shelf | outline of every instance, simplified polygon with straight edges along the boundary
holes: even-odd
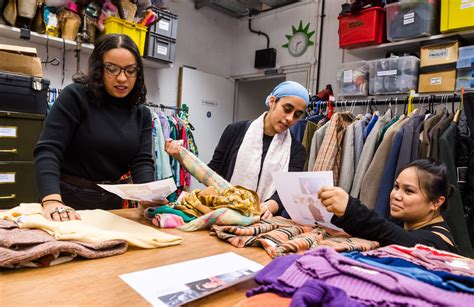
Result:
[[[412,39],[394,42],[386,43],[374,46],[363,47],[354,49],[346,49],[345,52],[362,59],[371,58],[378,56],[382,56],[389,52],[418,52],[420,47],[421,43],[432,40],[446,38],[458,35],[462,37],[470,43],[474,43],[474,30],[467,30],[467,31],[447,33],[427,37],[423,37]]]
[[[34,45],[38,45],[46,47],[46,43],[48,43],[48,46],[54,48],[63,49],[63,46],[66,46],[66,50],[71,51],[75,49],[76,43],[75,41],[54,37],[43,34],[39,34],[35,32],[30,31],[31,40],[26,40],[20,39],[20,28],[12,27],[5,25],[0,25],[0,36],[15,39],[22,42],[23,45],[26,42]],[[87,54],[91,54],[94,47],[92,44],[82,44],[82,53]]]
[[[30,40],[26,40],[20,39],[20,28],[12,27],[5,25],[0,24],[0,38],[5,37],[15,39],[19,41],[19,45],[25,45],[25,43],[30,46],[34,47],[35,45],[45,47],[48,42],[48,46],[53,48],[62,49],[64,45],[67,51],[73,51],[76,46],[76,42],[71,40],[64,39],[50,36],[43,34],[39,34],[35,32],[30,31]],[[145,59],[146,58],[142,58],[143,62],[145,68],[151,68],[158,69],[169,68],[173,66],[168,63]],[[81,54],[85,54],[90,55],[95,47],[91,44],[82,43],[82,50]]]

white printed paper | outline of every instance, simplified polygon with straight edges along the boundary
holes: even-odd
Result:
[[[415,22],[415,18],[411,18],[407,19],[404,19],[403,21],[403,25],[406,25],[411,24]]]
[[[465,1],[461,1],[464,3],[461,3],[461,8],[460,6],[461,10],[462,10],[474,7],[474,2],[470,2],[463,0]]]
[[[11,138],[16,138],[17,136],[17,127],[11,126],[0,126],[0,137]]]
[[[157,46],[157,53],[163,55],[165,55],[165,57],[168,53],[168,48],[166,47],[161,46]]]
[[[198,299],[199,298],[221,290],[239,282],[253,278],[254,274],[263,268],[263,266],[255,262],[231,252],[188,261],[121,275],[119,277],[154,306],[175,306]]]
[[[450,49],[448,48],[441,48],[439,49],[430,49],[428,54],[428,58],[433,58],[431,59],[440,58],[448,58],[450,54]]]
[[[158,28],[165,31],[169,31],[169,22],[164,20],[160,20],[158,23]]]
[[[386,76],[395,75],[397,74],[397,70],[388,70],[384,71],[379,71],[377,72],[377,76]]]
[[[333,175],[332,171],[325,171],[323,172],[276,172],[272,173],[273,180],[280,198],[284,207],[290,216],[292,220],[302,224],[315,225],[315,223],[338,230],[343,230],[330,223],[334,213],[328,212],[326,208],[317,197],[317,195],[322,186],[333,186]]]
[[[0,184],[12,183],[16,183],[15,178],[16,173],[0,173]]]
[[[442,77],[434,77],[430,79],[430,84],[433,85],[441,85],[442,83]]]
[[[117,195],[123,199],[142,201],[146,201],[161,200],[165,198],[172,193],[177,189],[174,181],[172,178],[168,178],[168,179],[141,184],[119,184],[111,185],[99,184],[100,187],[112,193]]]
[[[346,83],[352,83],[353,79],[353,71],[351,70],[345,70],[343,73],[343,82]]]

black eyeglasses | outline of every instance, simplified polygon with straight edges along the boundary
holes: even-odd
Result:
[[[118,76],[121,74],[122,70],[128,78],[133,78],[137,76],[139,69],[139,67],[138,67],[134,64],[124,67],[123,68],[117,65],[110,63],[104,63],[103,65],[107,73],[113,76]]]

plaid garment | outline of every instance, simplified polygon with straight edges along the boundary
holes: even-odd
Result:
[[[332,236],[325,228],[318,226],[314,227],[299,224],[291,220],[278,216],[258,222],[248,227],[238,226],[212,226],[211,231],[216,234],[219,238],[237,247],[260,246],[273,258],[279,256],[294,253],[299,253],[322,246],[328,246],[340,251],[367,251],[379,247],[378,242],[355,238],[351,238],[346,234],[339,232]]]
[[[346,128],[352,123],[353,117],[351,113],[347,112],[335,113],[332,117],[324,137],[323,142],[317,156],[313,169],[313,171],[333,171],[334,185],[338,184],[340,164],[342,149],[342,144]]]

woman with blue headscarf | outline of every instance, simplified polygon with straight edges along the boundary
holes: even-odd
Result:
[[[208,166],[234,185],[238,185],[256,191],[262,201],[261,208],[263,218],[281,214],[283,207],[276,191],[272,178],[272,172],[291,171],[303,171],[306,155],[304,147],[293,136],[288,128],[294,125],[305,112],[306,107],[309,102],[309,94],[305,87],[294,81],[285,81],[275,87],[266,100],[269,110],[255,120],[242,121],[230,124],[224,131],[216,148],[213,157]],[[167,142],[166,150],[173,158],[179,154],[178,145],[173,142]]]

